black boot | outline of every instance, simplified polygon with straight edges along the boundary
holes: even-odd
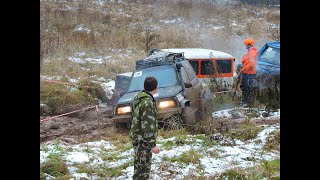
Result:
[[[247,107],[248,105],[249,92],[247,91],[242,91],[242,97],[241,106],[243,107]]]

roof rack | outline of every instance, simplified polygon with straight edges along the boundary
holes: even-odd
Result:
[[[158,49],[153,49],[149,52],[149,56],[141,60],[136,61],[136,70],[137,70],[149,67],[164,65],[168,64],[169,65],[177,64],[175,63],[178,62],[185,60],[183,53],[175,53],[164,51],[162,51]]]

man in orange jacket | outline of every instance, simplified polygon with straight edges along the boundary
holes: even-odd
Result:
[[[258,51],[257,50],[254,46],[254,40],[251,38],[247,38],[249,39],[244,40],[244,45],[246,46],[247,52],[242,58],[242,62],[243,66],[241,70],[242,77],[241,86],[240,86],[242,90],[242,98],[241,102],[242,106],[247,107],[251,107],[252,105],[253,86],[253,82],[255,77],[256,71],[256,67]]]

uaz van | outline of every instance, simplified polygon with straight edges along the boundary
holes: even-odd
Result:
[[[235,58],[229,54],[228,54],[224,52],[207,49],[197,48],[172,48],[170,49],[161,49],[161,51],[164,51],[176,53],[184,53],[184,57],[189,61],[193,68],[198,78],[208,78],[217,77],[215,78],[224,77],[233,77],[234,68],[234,64]]]

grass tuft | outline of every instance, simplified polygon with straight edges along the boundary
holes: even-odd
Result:
[[[263,147],[263,149],[268,151],[273,150],[280,151],[280,130],[278,131],[274,131],[271,133],[270,134],[268,138],[267,139],[266,143]]]
[[[65,160],[63,160],[61,156],[57,154],[50,154],[44,163],[40,164],[40,174],[43,178],[44,173],[48,174],[55,177],[62,177],[70,174]]]

